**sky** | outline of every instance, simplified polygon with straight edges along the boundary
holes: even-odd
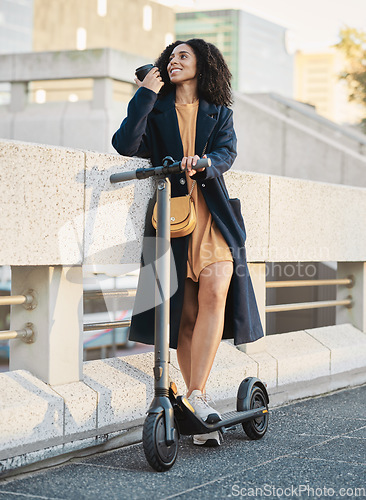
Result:
[[[294,45],[294,49],[305,50],[321,50],[337,42],[339,29],[344,25],[348,25],[366,31],[366,0],[154,0],[166,5],[173,6],[177,11],[188,10],[202,10],[226,8],[240,8],[288,28],[291,32]]]

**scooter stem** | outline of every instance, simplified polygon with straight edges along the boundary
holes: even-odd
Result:
[[[155,396],[150,407],[149,412],[158,412],[163,411],[165,423],[165,440],[167,446],[172,445],[174,441],[175,430],[174,425],[174,412],[169,399],[169,354],[170,332],[170,203],[171,185],[169,179],[163,178],[158,180],[157,195],[157,220],[155,274],[156,281],[155,300],[155,347],[154,380]]]
[[[170,324],[170,261],[170,203],[171,185],[168,178],[163,178],[158,180],[157,195],[157,216],[156,251],[156,259],[155,264],[156,280],[155,305],[156,303],[155,320],[155,362],[154,367],[155,389],[155,396],[169,396],[169,368],[168,370],[169,356]]]

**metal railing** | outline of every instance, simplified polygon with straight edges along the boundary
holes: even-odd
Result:
[[[350,294],[346,299],[340,300],[332,300],[269,305],[265,307],[265,312],[269,313],[299,310],[341,306],[352,308],[353,304],[353,300]],[[354,285],[354,276],[349,276],[345,278],[316,280],[301,280],[269,281],[265,283],[266,289],[296,287],[340,285],[346,286],[351,289]],[[37,304],[34,290],[29,290],[24,295],[20,295],[0,297],[0,305],[22,305],[27,309],[34,309]],[[34,342],[34,326],[28,322],[24,329],[18,330],[0,331],[0,340],[20,339],[28,343]],[[131,324],[131,320],[118,320],[114,321],[109,321],[89,323],[84,324],[83,328],[84,332],[99,330],[129,327]],[[136,289],[125,289],[123,290],[97,291],[89,291],[85,292],[85,296],[92,299],[102,298],[125,297],[135,297],[136,293]]]
[[[125,327],[129,327],[131,323],[131,320],[117,320],[115,321],[104,322],[88,323],[83,325],[83,330],[86,331],[90,331],[108,329],[120,328]]]
[[[136,293],[136,289],[125,289],[121,290],[101,291],[100,290],[94,291],[88,291],[84,292],[84,296],[88,298],[92,298],[93,299],[105,297],[111,298],[116,297],[135,297]]]
[[[353,305],[352,297],[350,295],[347,299],[341,300],[318,301],[312,302],[293,303],[287,304],[271,305],[265,307],[265,313],[280,312],[296,310],[311,309],[319,308],[340,306],[342,305],[351,308]]]
[[[101,291],[88,291],[84,292],[85,297],[92,299],[105,298],[132,297],[136,297],[136,289],[125,289],[121,290]],[[87,323],[83,325],[84,332],[91,331],[107,329],[112,329],[116,328],[129,327],[131,323],[131,320],[116,320],[114,321],[107,321],[103,322]]]
[[[28,290],[24,295],[20,295],[0,296],[0,306],[24,305],[22,306],[28,310],[32,310],[36,308],[37,304],[36,294],[34,290]],[[0,340],[6,340],[19,339],[27,343],[33,343],[35,340],[35,331],[33,323],[27,323],[23,329],[19,330],[6,330],[0,331]]]
[[[0,331],[0,340],[6,340],[19,339],[27,343],[33,343],[35,340],[35,332],[34,325],[31,323],[27,323],[25,327],[23,329],[19,330],[14,330]]]
[[[312,309],[329,307],[342,306],[349,308],[353,308],[353,300],[350,294],[346,299],[340,300],[330,300],[322,301],[304,302],[272,305],[265,306],[265,313],[281,312],[297,310]],[[347,288],[352,288],[354,285],[354,276],[348,276],[347,278],[343,278],[316,280],[297,280],[275,281],[270,281],[266,282],[266,289],[309,286],[318,286],[341,285],[347,286]]]
[[[345,285],[349,288],[352,288],[354,284],[354,278],[355,277],[351,276],[346,278],[331,279],[315,280],[306,280],[268,281],[266,283],[266,288],[277,288],[292,287],[313,286],[336,285]]]
[[[37,302],[34,290],[28,290],[24,295],[20,295],[0,296],[0,306],[13,305],[22,305],[29,310],[33,310],[37,306]]]
[[[13,295],[0,297],[0,306],[23,305],[26,309],[31,310],[35,308],[37,304],[34,290],[29,290],[23,295]],[[8,330],[0,331],[0,340],[6,340],[19,339],[29,343],[34,342],[34,327],[31,323],[27,323],[26,328],[19,330]],[[95,299],[99,298],[128,297],[133,297],[137,294],[135,289],[125,289],[123,290],[99,291],[88,291],[84,293],[88,298]],[[83,325],[83,331],[89,331],[129,327],[131,323],[131,320],[118,320],[114,321],[89,323]]]

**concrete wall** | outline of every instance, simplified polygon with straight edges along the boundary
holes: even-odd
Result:
[[[366,136],[348,130],[320,116],[310,107],[275,94],[243,94],[235,93],[234,120],[238,141],[238,157],[234,167],[244,171],[252,171],[289,177],[366,187]]]
[[[110,49],[96,49],[84,51],[70,51],[4,55],[0,56],[0,82],[12,82],[11,101],[9,105],[0,106],[0,137],[10,139],[20,140],[107,152],[112,152],[111,137],[126,114],[127,104],[136,89],[133,79],[136,67],[145,64],[149,59]],[[79,82],[82,79],[92,81],[92,99],[87,101],[70,102],[63,100],[65,83],[69,81],[70,92],[78,93],[76,88],[73,89],[73,82]],[[46,89],[46,98],[48,88],[59,89],[60,102],[48,102],[37,104],[31,91],[31,82],[44,82],[43,86],[38,84],[34,87]],[[124,85],[125,95],[117,95],[118,85]],[[51,99],[55,100],[55,91]]]
[[[145,160],[10,141],[0,141],[0,173],[3,192],[0,202],[3,223],[0,228],[0,265],[50,265],[111,264],[139,262],[142,233],[147,202],[153,191],[153,183],[147,180],[116,185],[109,184],[109,176],[118,171],[135,169],[149,163]],[[231,196],[240,198],[248,235],[247,254],[250,262],[325,261],[366,261],[366,234],[364,230],[366,207],[366,189],[232,170],[225,176]]]
[[[122,102],[116,102],[114,108],[108,110],[94,107],[92,102],[88,101],[81,102],[59,102],[40,104],[29,104],[21,111],[14,113],[0,107],[0,136],[7,139],[17,138],[17,140],[45,144],[49,144],[71,148],[89,149],[95,151],[112,152],[111,137],[122,121],[122,117],[126,114],[127,104]]]

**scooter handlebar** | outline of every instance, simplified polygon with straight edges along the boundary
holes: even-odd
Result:
[[[198,160],[197,160],[196,164],[194,168],[194,169],[201,168],[206,168],[211,166],[211,160],[208,158],[202,158]]]
[[[110,182],[113,183],[123,182],[136,179],[144,179],[153,176],[159,176],[180,173],[185,170],[182,169],[181,162],[175,162],[171,164],[164,166],[138,169],[133,171],[129,171],[112,174],[110,177]],[[208,157],[197,160],[197,162],[193,169],[206,168],[211,166],[211,161]]]
[[[127,181],[132,180],[137,178],[136,174],[136,170],[134,171],[127,171],[114,174],[113,173],[110,177],[110,181],[111,183],[115,183]]]

